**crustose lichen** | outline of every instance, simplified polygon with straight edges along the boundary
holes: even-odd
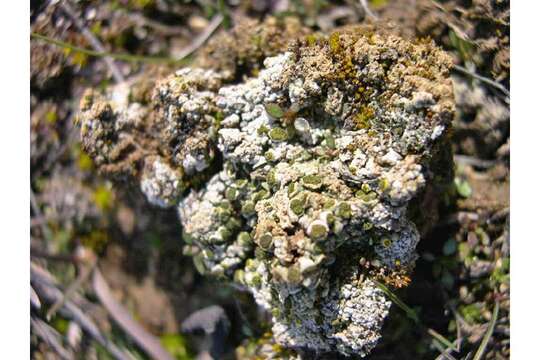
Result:
[[[446,151],[441,151],[453,113],[452,86],[447,72],[452,62],[444,53],[427,42],[412,43],[390,34],[380,34],[349,28],[324,37],[311,36],[264,60],[264,68],[255,76],[233,84],[230,74],[219,69],[185,68],[156,83],[150,104],[134,101],[130,93],[137,83],[117,85],[105,97],[90,91],[81,109],[82,139],[84,147],[103,171],[117,175],[134,176],[150,202],[159,206],[176,206],[183,226],[184,252],[193,256],[198,271],[232,280],[250,290],[258,304],[271,313],[274,339],[283,346],[365,355],[376,345],[391,303],[372,280],[378,279],[395,286],[406,285],[420,234],[408,211],[413,203],[417,209],[433,191],[425,191],[434,185],[433,163],[437,169],[451,166]]]

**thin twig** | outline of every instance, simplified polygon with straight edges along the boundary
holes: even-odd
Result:
[[[359,2],[362,8],[363,8],[367,15],[371,17],[376,20],[378,19],[378,16],[371,11],[368,5],[367,0],[359,0]]]
[[[99,300],[107,310],[111,316],[121,328],[133,338],[135,342],[151,356],[151,358],[159,360],[173,360],[172,356],[161,346],[159,340],[142,328],[131,316],[128,312],[113,296],[106,282],[98,268],[96,267],[93,272],[93,288]]]
[[[459,65],[454,65],[453,68],[458,71],[464,74],[468,75],[493,87],[499,90],[505,95],[508,97],[510,96],[510,92],[501,84],[495,81],[471,71]]]
[[[39,310],[41,307],[41,302],[39,298],[39,297],[31,285],[30,287],[30,298],[31,306]]]
[[[193,41],[187,48],[183,49],[177,57],[178,61],[183,59],[195,52],[199,48],[203,45],[206,41],[219,26],[223,21],[225,17],[221,14],[216,14],[212,19],[208,25],[202,33],[193,40]]]
[[[79,260],[74,256],[69,254],[51,254],[45,251],[43,251],[34,247],[31,247],[30,251],[30,255],[31,257],[42,258],[47,260],[60,262],[71,263],[75,263]]]
[[[95,323],[72,301],[68,299],[59,310],[62,315],[74,321],[90,336],[107,350],[116,360],[131,360],[131,357],[128,355],[103,335]],[[57,288],[55,279],[48,271],[31,262],[31,281],[32,285],[40,297],[49,304],[58,301],[62,296],[62,292]]]
[[[478,168],[487,169],[492,167],[498,163],[500,161],[494,160],[488,160],[480,159],[475,157],[464,155],[454,155],[454,161],[461,164],[467,165],[471,165]]]
[[[64,348],[61,343],[61,336],[56,330],[40,319],[32,316],[30,319],[31,323],[31,328],[35,334],[51,347],[62,359],[69,360],[74,359],[74,354],[70,351]]]
[[[46,317],[49,321],[55,314],[71,296],[73,294],[89,279],[97,263],[97,258],[94,258],[90,264],[84,264],[80,263],[79,270],[80,268],[80,272],[76,279],[72,282],[64,292],[62,297],[53,304],[46,313]]]
[[[105,49],[101,43],[94,35],[85,25],[79,16],[75,12],[67,0],[60,3],[61,8],[68,16],[73,22],[82,34],[88,41],[95,50],[99,52],[105,52]],[[114,62],[113,58],[108,56],[103,58],[111,71],[113,76],[118,83],[124,82],[125,79],[121,72]]]
[[[30,204],[35,216],[40,217],[44,217],[42,212],[40,208],[35,194],[31,186],[30,187]],[[52,236],[52,232],[48,226],[46,222],[45,222],[38,226],[41,230],[42,234],[45,238],[49,238]]]
[[[146,26],[151,28],[158,33],[164,36],[168,36],[181,35],[185,37],[189,37],[190,33],[185,27],[181,26],[173,26],[164,24],[154,20],[148,18],[142,14],[138,13],[134,13],[126,12],[125,15],[127,16],[135,23],[139,26]]]
[[[110,57],[119,60],[130,62],[155,63],[182,64],[182,60],[177,60],[166,57],[143,56],[123,53],[100,52],[85,48],[80,47],[72,44],[48,37],[38,33],[32,32],[31,34],[31,38],[35,38],[60,47],[74,51],[83,53],[90,56],[99,57]]]
[[[482,357],[487,347],[489,341],[492,335],[498,318],[499,307],[499,303],[498,300],[495,304],[494,311],[493,309],[492,317],[487,330],[475,355],[473,359],[474,360],[478,360],[482,359]]]

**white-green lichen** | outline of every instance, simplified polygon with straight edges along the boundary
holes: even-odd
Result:
[[[156,84],[153,100],[154,114],[146,128],[138,130],[137,134],[150,134],[140,156],[145,166],[137,176],[143,193],[157,206],[177,206],[183,228],[186,254],[193,255],[198,271],[224,277],[250,289],[257,303],[271,313],[275,340],[283,346],[364,356],[376,345],[391,303],[370,278],[378,274],[412,268],[420,234],[407,212],[411,201],[419,201],[432,178],[430,163],[442,161],[435,150],[445,136],[453,111],[452,89],[448,75],[449,59],[430,43],[413,44],[394,36],[344,32],[332,34],[328,40],[296,45],[292,50],[264,60],[264,68],[255,76],[235,84],[224,83],[226,76],[212,70],[184,69]],[[116,122],[122,110],[104,109],[102,102],[83,108],[83,142],[87,150],[108,167],[118,163],[110,147],[131,135],[126,131],[114,131],[108,124]]]

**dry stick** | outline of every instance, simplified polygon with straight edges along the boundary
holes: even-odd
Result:
[[[60,340],[61,336],[58,332],[43,321],[39,319],[32,316],[30,320],[31,322],[31,327],[34,333],[46,343],[63,359],[69,360],[74,359],[73,353],[64,348],[61,344]]]
[[[170,36],[181,35],[187,37],[191,35],[189,30],[182,26],[173,26],[164,24],[154,20],[150,19],[139,13],[134,13],[126,12],[125,15],[129,17],[134,23],[139,26],[146,26],[151,28],[155,31],[159,33],[164,36]]]
[[[33,190],[31,186],[30,188],[30,204],[35,216],[42,217],[44,217],[42,212],[38,204],[37,199]],[[39,226],[41,230],[42,234],[45,238],[50,238],[52,235],[52,233],[48,226],[46,222],[45,222],[40,225]]]
[[[485,334],[477,351],[473,359],[474,360],[481,360],[486,349],[489,341],[492,335],[498,318],[499,308],[499,303],[500,302],[496,301],[491,320]]]
[[[490,85],[499,90],[508,97],[510,96],[510,92],[501,84],[497,82],[486,77],[482,76],[467,69],[459,65],[454,65],[453,68],[458,71],[462,73],[470,76],[489,85]]]
[[[101,43],[92,33],[85,25],[66,0],[66,1],[60,3],[61,8],[68,16],[74,23],[79,30],[83,35],[89,42],[94,49],[99,52],[105,52],[105,49]],[[112,73],[112,74],[118,84],[125,81],[124,77],[116,65],[111,57],[105,57],[104,59]]]
[[[72,295],[89,279],[92,272],[95,267],[97,262],[97,258],[95,258],[90,264],[86,264],[86,266],[83,264],[80,265],[81,270],[75,281],[73,281],[62,295],[62,297],[53,304],[47,312],[46,315],[47,320],[50,320],[55,314]]]
[[[102,334],[97,326],[73,301],[69,300],[64,303],[59,312],[64,316],[74,321],[89,335],[109,352],[116,360],[132,360],[130,356],[125,353]],[[31,282],[36,291],[42,299],[49,303],[53,303],[62,297],[62,293],[56,286],[56,279],[46,270],[31,262]]]
[[[369,8],[367,1],[368,0],[359,0],[359,2],[362,8],[363,8],[367,15],[377,20],[378,18],[378,16],[373,13]]]
[[[216,14],[212,19],[208,25],[202,33],[194,39],[194,41],[186,48],[181,51],[178,57],[178,61],[190,55],[203,45],[206,41],[219,26],[222,22],[224,18],[222,14]]]
[[[31,285],[30,287],[30,298],[31,306],[39,310],[41,307],[41,302],[39,298],[39,297]]]
[[[124,329],[135,341],[142,349],[144,349],[151,358],[159,360],[173,360],[172,356],[161,346],[159,340],[142,328],[131,316],[121,304],[117,302],[111,293],[109,288],[99,269],[96,267],[93,273],[93,287],[97,296],[100,301],[120,327]]]
[[[186,48],[182,51],[177,59],[173,59],[160,57],[146,56],[142,56],[123,53],[113,53],[105,51],[100,51],[84,48],[62,41],[45,36],[41,34],[32,32],[31,37],[63,48],[83,53],[90,56],[108,58],[131,62],[160,63],[181,64],[183,60],[197,50],[210,36],[219,26],[223,20],[223,16],[221,14],[215,16],[203,33],[202,33]]]
[[[492,167],[498,163],[500,162],[496,160],[487,160],[481,159],[474,157],[465,155],[461,155],[457,154],[458,155],[454,155],[454,161],[465,165],[471,165],[480,168],[487,169]]]

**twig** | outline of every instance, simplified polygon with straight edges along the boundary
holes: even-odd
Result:
[[[109,352],[116,360],[131,360],[131,357],[124,352],[102,334],[97,326],[73,301],[69,300],[63,304],[59,311],[62,315],[74,321],[89,335]],[[48,303],[53,303],[57,301],[62,297],[62,293],[56,286],[56,281],[52,275],[46,270],[31,262],[31,282],[34,288],[41,298]]]
[[[61,262],[72,263],[76,263],[78,260],[75,256],[67,254],[51,254],[45,251],[43,251],[34,247],[31,247],[30,252],[30,256],[33,257],[42,258],[48,260]]]
[[[378,18],[378,16],[372,12],[369,8],[367,1],[368,0],[359,0],[359,2],[361,6],[364,10],[368,16],[372,17],[372,18],[377,20]]]
[[[431,328],[427,328],[420,320],[416,312],[403,302],[402,300],[383,284],[375,280],[370,280],[375,283],[377,287],[383,291],[390,299],[393,302],[406,313],[408,317],[412,319],[421,329],[433,338],[435,347],[439,350],[440,354],[445,358],[449,360],[457,360],[448,352],[453,351],[459,352],[456,345],[437,332]],[[447,348],[442,347],[444,344]]]
[[[173,59],[166,57],[143,56],[123,53],[100,52],[85,48],[80,47],[72,44],[48,37],[38,33],[32,32],[31,34],[31,38],[35,38],[60,47],[74,51],[83,53],[90,56],[99,57],[110,57],[119,60],[130,62],[157,63],[179,64],[183,63],[182,61]]]
[[[420,320],[416,312],[407,305],[383,284],[375,280],[372,280],[378,288],[382,290],[392,301],[406,313],[408,317],[412,319],[415,323],[420,325]]]
[[[492,167],[498,163],[498,161],[496,160],[488,160],[480,159],[475,157],[464,155],[454,155],[454,161],[458,163],[466,165],[471,165],[480,168],[487,169]]]
[[[494,311],[493,309],[492,317],[487,330],[476,353],[473,359],[474,360],[480,360],[482,357],[485,351],[489,341],[493,333],[498,316],[499,308],[499,303],[498,300],[495,304]]]
[[[448,348],[454,351],[457,351],[455,344],[451,342],[442,335],[437,332],[433,329],[428,327],[427,332],[428,334],[442,344],[443,344]]]
[[[186,48],[181,51],[177,58],[178,61],[183,59],[195,52],[199,48],[203,45],[206,41],[219,26],[222,22],[224,20],[224,16],[221,14],[216,14],[212,19],[208,25],[202,33],[194,39],[192,43]]]
[[[466,68],[459,65],[454,65],[453,68],[458,71],[464,74],[468,75],[493,87],[499,90],[505,95],[508,97],[510,96],[510,92],[501,84],[497,82],[486,77],[482,76],[467,69]]]
[[[94,49],[99,52],[105,52],[105,49],[101,43],[87,27],[66,0],[60,3],[61,8],[68,16],[71,19],[82,34],[89,42]],[[125,78],[124,77],[114,62],[113,58],[108,56],[104,58],[106,63],[111,71],[113,76],[118,83],[124,82]]]
[[[91,274],[95,267],[98,259],[94,257],[93,261],[89,264],[83,264],[81,261],[79,268],[80,268],[80,272],[76,279],[71,283],[62,295],[62,297],[53,304],[46,313],[46,317],[49,321],[55,314],[71,296],[73,294],[89,279]]]
[[[39,310],[41,307],[41,302],[39,298],[39,297],[31,285],[30,287],[30,298],[31,306]]]
[[[39,319],[32,316],[30,319],[31,323],[31,327],[34,333],[46,343],[63,359],[70,360],[74,359],[74,354],[66,349],[61,345],[61,335],[53,328],[43,321]]]
[[[139,26],[147,26],[151,28],[162,35],[167,36],[181,35],[187,37],[191,34],[185,27],[179,26],[173,26],[164,24],[154,20],[150,19],[139,13],[132,13],[126,12],[125,15],[127,16],[135,23]]]
[[[173,360],[172,356],[164,349],[156,338],[145,330],[136,322],[122,305],[118,303],[111,293],[109,288],[99,269],[96,267],[93,272],[93,288],[99,300],[107,310],[111,316],[122,329],[127,332],[142,349],[144,349],[151,358],[161,360]]]
[[[37,199],[33,190],[31,186],[30,187],[30,204],[35,216],[42,217],[44,217],[42,212],[38,204]],[[41,230],[42,234],[45,238],[49,238],[53,235],[47,224],[45,222],[40,225],[39,226]]]

